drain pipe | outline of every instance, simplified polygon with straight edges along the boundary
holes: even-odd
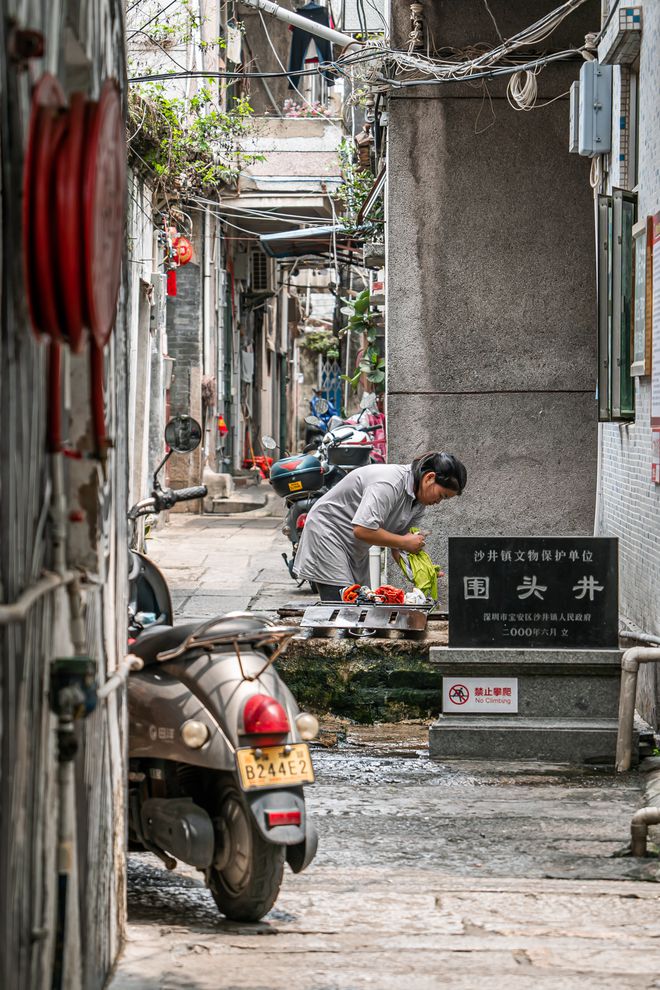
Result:
[[[623,772],[629,769],[632,761],[633,731],[638,669],[641,663],[654,662],[660,662],[660,647],[655,648],[643,647],[633,647],[625,652],[622,658],[621,665],[622,669],[619,708],[617,744],[616,749],[616,772]]]
[[[660,824],[660,807],[654,806],[649,806],[639,809],[633,816],[631,822],[631,855],[634,857],[645,857],[647,854],[647,836],[649,826]]]
[[[308,18],[281,6],[273,0],[241,0],[245,5],[267,13],[283,21],[301,29],[312,36],[323,38],[342,48],[347,49],[351,46],[366,47],[363,43],[356,41],[353,37],[312,21]]]

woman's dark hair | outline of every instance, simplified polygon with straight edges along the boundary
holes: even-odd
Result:
[[[443,452],[428,452],[412,461],[412,469],[415,494],[418,493],[423,475],[432,472],[435,476],[436,482],[443,487],[455,491],[459,496],[465,487],[467,479],[467,472],[463,463],[451,454]]]

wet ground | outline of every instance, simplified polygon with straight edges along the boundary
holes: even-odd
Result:
[[[320,835],[319,854],[309,869],[297,877],[287,871],[277,905],[260,925],[238,925],[222,920],[197,871],[183,866],[169,874],[152,855],[130,855],[128,867],[129,922],[126,947],[110,990],[597,990],[660,990],[660,886],[657,860],[638,861],[619,855],[627,843],[631,813],[642,803],[638,774],[615,777],[607,771],[529,764],[501,766],[485,763],[435,764],[428,759],[426,725],[355,728],[339,722],[327,725],[315,755],[318,782],[306,792]],[[151,542],[150,552],[165,569],[179,615],[206,615],[237,608],[270,609],[304,594],[288,578],[279,554],[286,547],[276,519],[221,519],[180,516]]]
[[[619,855],[626,843],[630,815],[640,802],[639,781],[635,774],[615,778],[607,772],[538,765],[434,764],[423,747],[424,726],[358,730],[334,748],[315,751],[317,782],[306,794],[320,833],[319,855],[305,875],[287,875],[276,907],[260,925],[237,925],[222,920],[195,870],[184,868],[169,875],[151,855],[132,855],[129,864],[129,941],[111,990],[222,988],[228,990],[340,990],[424,988],[593,987],[660,988],[660,890],[656,860],[638,861]]]

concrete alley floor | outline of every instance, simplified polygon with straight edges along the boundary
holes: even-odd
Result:
[[[277,905],[260,925],[237,925],[220,917],[197,871],[183,866],[169,874],[152,855],[129,856],[127,943],[110,990],[437,990],[590,990],[594,988],[660,988],[660,891],[657,859],[639,861],[617,855],[627,843],[630,817],[641,801],[639,776],[536,764],[434,763],[428,759],[425,725],[348,727],[337,724],[337,746],[314,750],[317,783],[305,791],[320,834],[319,856],[302,876],[287,872]],[[149,547],[172,584],[181,615],[206,615],[246,606],[271,608],[305,594],[296,591],[278,555],[285,545],[276,519],[178,517]]]

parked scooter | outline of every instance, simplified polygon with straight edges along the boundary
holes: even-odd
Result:
[[[298,627],[281,626],[253,613],[239,613],[173,626],[172,601],[163,575],[146,555],[130,550],[129,651],[143,661],[144,668],[129,677],[129,823],[131,846],[153,852],[172,870],[179,859],[201,870],[220,911],[233,921],[258,921],[271,909],[279,892],[285,860],[296,874],[312,862],[317,846],[316,832],[306,813],[303,786],[315,780],[308,743],[318,734],[315,716],[300,712],[294,699],[275,671],[274,662]],[[157,476],[167,457],[155,473],[152,495],[133,506],[128,515],[134,522],[147,513],[157,513],[181,500],[204,497],[205,487],[175,491],[161,486]],[[179,453],[193,451],[202,435],[197,423],[178,416],[166,426],[166,441]]]
[[[276,493],[285,499],[287,512],[282,531],[291,541],[291,557],[286,553],[281,554],[291,576],[301,586],[304,582],[299,581],[294,572],[295,557],[308,514],[314,503],[351,471],[356,468],[365,466],[371,462],[374,448],[370,434],[379,427],[357,427],[336,417],[337,425],[330,429],[315,443],[308,444],[301,454],[281,458],[271,466],[270,482]],[[261,439],[264,448],[271,450],[278,446],[272,437],[266,436]],[[308,416],[306,422],[314,417]]]
[[[305,443],[306,445],[320,440],[330,427],[332,418],[337,418],[337,411],[333,403],[314,390],[310,402],[310,415],[305,418],[306,427],[305,434]]]

